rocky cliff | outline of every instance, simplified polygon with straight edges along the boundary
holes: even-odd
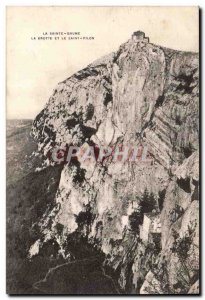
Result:
[[[199,141],[198,54],[173,50],[149,43],[147,39],[131,39],[119,47],[119,50],[94,62],[64,81],[59,83],[42,112],[34,120],[32,134],[38,143],[38,152],[34,155],[44,155],[43,169],[55,164],[49,160],[49,153],[54,145],[62,148],[66,145],[96,145],[100,146],[111,145],[115,147],[122,144],[147,145],[150,160],[145,161],[117,163],[110,157],[101,163],[95,162],[87,164],[76,161],[71,164],[64,164],[62,170],[53,210],[47,210],[39,224],[41,234],[29,251],[29,257],[37,255],[48,241],[56,241],[58,246],[55,256],[62,256],[68,260],[76,254],[71,252],[70,237],[74,235],[84,237],[87,243],[104,255],[103,266],[112,273],[120,287],[122,293],[160,294],[175,293],[198,293],[199,264]]]

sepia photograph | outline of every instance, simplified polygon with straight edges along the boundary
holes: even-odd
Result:
[[[6,13],[6,293],[12,295],[201,295],[200,231],[200,97],[199,30],[200,9],[196,6],[89,6],[7,6]]]

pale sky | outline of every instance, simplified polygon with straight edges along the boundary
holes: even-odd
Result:
[[[198,39],[198,7],[85,7],[7,7],[7,118],[34,118],[41,110],[51,95],[58,82],[62,81],[77,71],[85,67],[90,63],[104,55],[117,50],[120,45],[128,40],[134,31],[141,30],[150,38],[150,42],[163,46],[178,50],[198,52],[198,48],[199,44]],[[43,32],[74,32],[81,32],[81,36],[94,36],[95,40],[32,40],[31,37],[37,36],[42,36]]]

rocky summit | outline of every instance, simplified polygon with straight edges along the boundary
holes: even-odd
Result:
[[[46,208],[41,217],[35,225],[38,233],[27,249],[30,261],[45,251],[51,259],[62,257],[66,263],[62,267],[78,259],[85,259],[88,247],[93,255],[100,255],[100,269],[107,281],[109,276],[113,281],[109,289],[110,293],[135,294],[199,294],[199,288],[199,69],[199,58],[197,53],[179,51],[152,44],[142,31],[136,31],[127,42],[121,45],[118,50],[95,61],[83,69],[58,84],[45,107],[34,120],[32,128],[32,135],[39,146],[34,155],[44,157],[40,167],[36,168],[36,174],[48,168],[55,168],[55,163],[48,158],[54,146],[62,149],[65,145],[82,146],[96,145],[116,147],[120,145],[142,145],[148,149],[149,160],[133,162],[128,161],[120,162],[114,161],[111,156],[100,162],[87,163],[75,160],[70,164],[61,165],[59,179],[52,206]],[[61,283],[59,266],[49,271],[48,275],[33,286],[45,292],[69,294],[69,286],[66,290],[65,281]],[[95,293],[99,294],[95,284],[96,276],[92,277]],[[80,290],[72,288],[72,293],[78,294]],[[48,191],[53,178],[48,179]],[[92,289],[90,284],[88,290],[92,295]],[[52,250],[48,251],[48,242]],[[86,293],[86,285],[82,293]]]

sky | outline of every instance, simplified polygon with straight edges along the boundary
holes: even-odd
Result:
[[[120,45],[128,40],[134,31],[141,30],[150,38],[150,42],[170,48],[178,50],[198,52],[199,42],[198,43],[199,36],[198,29],[199,25],[198,16],[198,7],[77,7],[39,7],[7,7],[7,118],[12,119],[33,119],[42,110],[58,83],[64,80],[77,71],[85,67],[93,61],[118,49]],[[38,40],[37,37],[51,37],[45,32],[80,32],[80,36],[93,37],[95,39],[85,40]]]

